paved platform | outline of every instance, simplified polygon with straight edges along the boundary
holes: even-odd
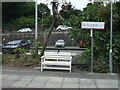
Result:
[[[118,75],[116,74],[106,74],[92,73],[86,72],[88,73],[75,73],[63,72],[55,71],[57,72],[51,71],[44,71],[42,72],[38,70],[30,70],[32,71],[25,70],[9,69],[3,69],[2,78],[2,87],[5,88],[118,88]]]

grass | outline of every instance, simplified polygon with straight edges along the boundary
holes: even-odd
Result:
[[[30,55],[27,55],[21,54],[19,58],[16,58],[15,54],[3,54],[2,57],[2,65],[5,66],[11,66],[22,67],[31,66],[29,67],[34,66],[40,65],[39,64],[39,60],[40,62],[39,57],[40,56],[38,56],[34,58]]]
[[[72,62],[73,64],[77,65],[77,67],[81,70],[83,70],[88,71],[89,69],[90,64],[90,60],[87,59],[84,55],[84,53],[81,54],[73,57]]]
[[[40,64],[40,56],[39,55],[31,54],[33,55],[20,54],[19,57],[15,57],[17,56],[14,54],[3,54],[2,57],[2,65],[4,66],[19,67],[33,67],[41,65]],[[89,70],[89,66],[90,60],[89,60],[84,57],[84,53],[73,57],[72,61],[72,65],[73,64],[79,64],[77,66],[75,65],[75,67],[76,67],[80,70],[84,71],[88,71]]]

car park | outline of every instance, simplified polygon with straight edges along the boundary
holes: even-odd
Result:
[[[19,30],[17,31],[19,32],[31,32],[33,31],[29,28],[23,28]]]
[[[73,27],[69,27],[66,25],[59,25],[56,29],[56,31],[60,31],[69,30]]]
[[[10,54],[14,53],[14,49],[18,48],[22,48],[27,50],[30,49],[30,45],[28,41],[26,40],[13,40],[15,41],[11,41],[2,46],[2,53],[4,54],[9,53]]]
[[[55,47],[65,47],[65,41],[61,39],[59,41],[58,39],[55,43]]]

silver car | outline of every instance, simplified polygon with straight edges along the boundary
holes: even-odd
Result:
[[[70,30],[72,27],[69,27],[65,25],[60,25],[55,29],[58,31]]]
[[[57,40],[55,44],[55,47],[65,47],[65,41],[61,39],[59,40]]]
[[[29,28],[23,28],[19,30],[17,31],[19,32],[31,32],[33,31]]]

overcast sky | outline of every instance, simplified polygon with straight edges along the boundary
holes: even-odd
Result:
[[[73,6],[75,6],[76,9],[83,10],[84,6],[85,8],[87,4],[88,4],[89,0],[66,0],[68,3],[70,1],[71,2]],[[50,1],[48,2],[45,1],[47,0],[38,0],[38,3],[44,3],[49,5],[47,6],[51,9],[52,6],[50,5]],[[59,11],[61,8],[60,7],[62,6],[59,6]],[[61,5],[63,2],[60,2]],[[59,1],[60,1],[61,0],[59,0]]]

